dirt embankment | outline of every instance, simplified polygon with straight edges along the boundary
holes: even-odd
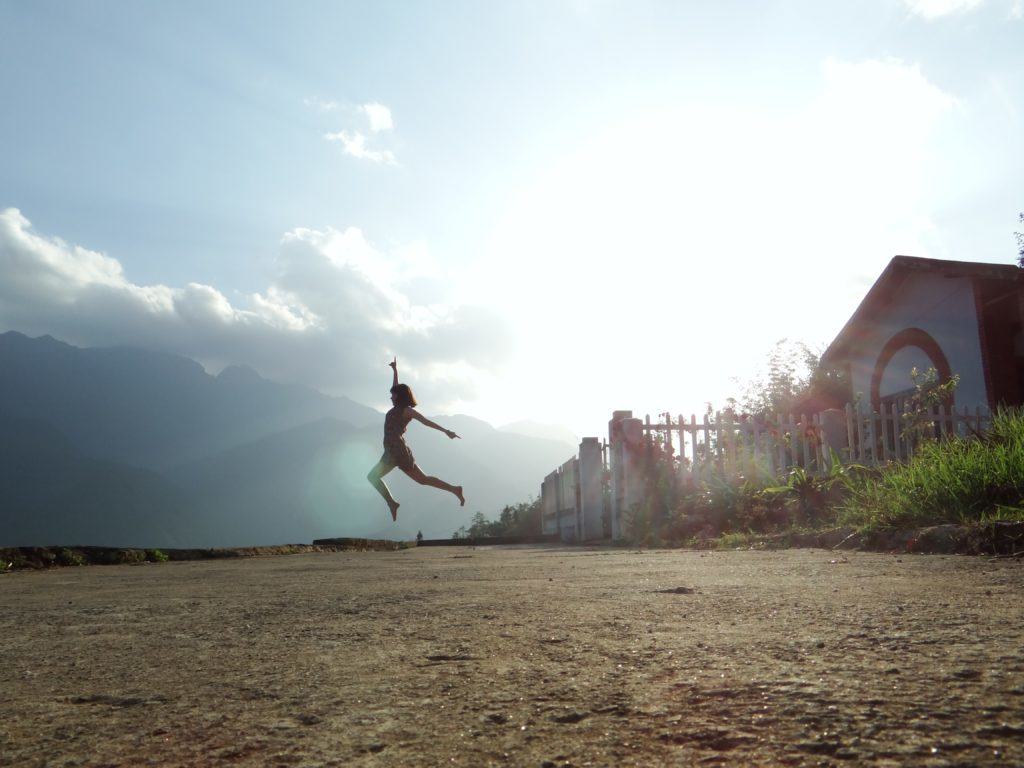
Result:
[[[807,550],[722,552],[670,551],[638,552],[541,547],[467,549],[437,547],[386,552],[345,552],[7,573],[0,580],[0,766],[195,765],[540,766],[629,765],[1024,765],[1024,565],[1017,560]]]
[[[157,549],[127,548],[92,546],[57,546],[0,548],[0,571],[11,569],[39,569],[63,566],[140,564],[173,561],[235,558],[320,552],[355,551],[394,551],[411,545],[405,542],[357,538],[320,539],[310,544],[293,544],[229,548]]]

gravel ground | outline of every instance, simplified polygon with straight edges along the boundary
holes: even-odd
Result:
[[[537,546],[328,553],[235,560],[58,569],[0,575],[0,765],[533,765],[1024,765],[1024,563],[956,556],[902,556],[810,550],[722,552],[592,550]]]

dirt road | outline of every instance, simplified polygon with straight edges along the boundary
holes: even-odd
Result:
[[[801,550],[773,552],[714,552],[451,547],[18,572],[0,576],[0,765],[531,765],[1024,765],[1024,563],[957,556],[904,556]]]

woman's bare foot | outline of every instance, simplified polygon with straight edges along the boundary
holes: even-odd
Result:
[[[397,521],[397,511],[400,505],[398,502],[388,502],[389,507],[393,521]]]
[[[463,486],[455,486],[455,494],[460,502],[460,506],[465,506],[465,499],[463,493]]]

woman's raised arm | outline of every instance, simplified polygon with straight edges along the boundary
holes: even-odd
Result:
[[[388,364],[393,370],[393,381],[392,388],[398,385],[399,381],[397,369],[397,357],[395,357],[392,362]]]

